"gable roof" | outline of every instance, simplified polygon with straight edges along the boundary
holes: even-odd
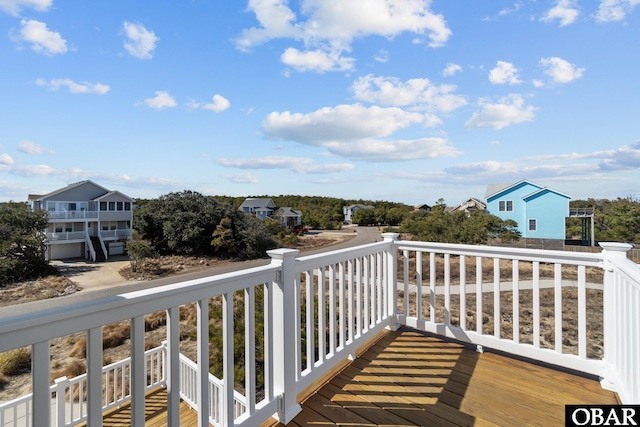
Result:
[[[288,217],[293,217],[302,216],[301,212],[293,210],[291,207],[281,207],[276,213],[277,216]]]
[[[130,201],[134,201],[134,199],[116,190],[112,191],[110,191],[104,194],[93,199],[93,200],[98,201],[101,199],[108,197],[112,195],[119,195],[130,200]]]
[[[487,188],[487,193],[485,197],[487,199],[494,197],[513,188],[517,186],[525,183],[538,188],[539,189],[543,188],[543,187],[530,181],[526,180],[522,180],[512,184],[489,184]],[[502,188],[499,187],[502,186]]]
[[[571,198],[571,196],[549,188],[541,186],[532,182],[528,180],[522,180],[512,184],[488,184],[485,199],[487,200],[495,197],[509,190],[522,184],[528,184],[537,188],[533,192],[529,194],[522,197],[523,201],[529,199],[543,191],[553,192],[554,193],[564,197]]]
[[[109,190],[101,186],[90,180],[86,180],[74,183],[73,183],[66,186],[43,195],[29,195],[29,200],[40,200],[45,199],[72,189],[78,187],[85,185],[92,185],[102,190],[106,193],[109,193]]]
[[[250,208],[262,210],[272,210],[276,209],[276,205],[271,198],[246,198],[240,206],[240,209],[245,208]]]
[[[545,187],[543,187],[527,195],[523,196],[523,200],[527,200],[532,198],[544,192],[549,192],[571,199],[571,196],[568,195],[552,189]]]

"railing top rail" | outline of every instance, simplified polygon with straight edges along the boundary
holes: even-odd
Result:
[[[489,246],[469,245],[407,241],[397,241],[396,244],[399,250],[419,250],[447,254],[510,259],[522,261],[536,261],[546,263],[555,263],[585,265],[587,266],[602,267],[604,256],[600,253],[587,253],[552,250],[546,250]]]
[[[0,352],[6,351],[116,322],[209,298],[275,280],[278,266],[268,265],[163,286],[155,288],[132,292],[81,303],[74,305],[8,317],[0,318]]]
[[[382,251],[390,243],[382,241],[379,242],[328,252],[301,257],[296,258],[296,271],[301,272],[306,271],[317,267],[334,264],[358,257],[373,254]]]

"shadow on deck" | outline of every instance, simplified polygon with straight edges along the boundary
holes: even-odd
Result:
[[[408,328],[403,328],[397,331],[388,333],[360,356],[302,402],[302,410],[288,426],[329,426],[346,425],[359,427],[384,425],[403,426],[450,426],[491,425],[508,426],[523,425],[564,426],[564,408],[566,404],[618,404],[615,393],[603,390],[597,380],[488,352],[480,354],[460,344]],[[147,426],[166,426],[166,392],[162,390],[146,396]],[[130,417],[127,406],[104,417],[104,427],[128,426]],[[197,414],[182,402],[181,407],[181,426],[197,426]],[[284,425],[273,421],[265,426],[279,427]]]
[[[618,404],[614,393],[602,389],[598,381],[488,352],[481,354],[452,342],[408,328],[402,328],[385,336],[302,403],[303,411],[287,426],[330,426],[339,425],[362,426],[392,425],[397,426],[453,426],[486,425],[514,426],[519,425],[564,426],[564,405],[569,404]],[[273,422],[270,426],[283,426]]]

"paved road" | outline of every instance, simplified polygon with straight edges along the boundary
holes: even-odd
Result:
[[[216,275],[269,264],[269,258],[234,263],[197,272],[188,273],[149,281],[128,281],[118,274],[118,270],[128,263],[125,257],[120,257],[104,263],[70,262],[57,262],[59,268],[75,282],[85,290],[78,293],[63,297],[37,301],[13,306],[4,307],[0,308],[0,319],[6,317],[70,305],[129,292],[147,289],[164,285]],[[334,245],[314,250],[302,252],[302,256],[310,255],[362,245],[382,240],[379,230],[375,227],[353,227],[355,237],[347,241]]]

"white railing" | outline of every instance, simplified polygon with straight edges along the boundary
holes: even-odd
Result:
[[[111,230],[101,231],[100,234],[102,238],[130,238],[133,232],[129,229],[117,229],[115,230]]]
[[[91,240],[91,237],[88,232],[86,233],[85,234],[85,242],[86,246],[89,250],[89,256],[91,260],[91,261],[95,262],[97,257],[97,255],[95,249]]]
[[[87,387],[87,375],[83,374],[70,379],[63,377],[56,379],[50,387],[51,393],[56,396],[52,399],[52,414],[56,414],[55,425],[59,427],[72,427],[87,421],[86,391]],[[131,400],[131,357],[102,367],[103,401],[102,412],[122,405]],[[9,426],[24,427],[31,426],[29,418],[32,412],[32,393],[19,398],[0,404],[0,426],[5,427]],[[145,392],[166,386],[166,354],[167,348],[166,342],[160,346],[145,352],[147,373]],[[194,409],[198,410],[195,378],[198,371],[197,364],[180,353],[180,397]],[[210,423],[219,427],[221,413],[220,408],[222,401],[223,382],[209,373],[210,407]],[[238,418],[246,412],[245,396],[236,391],[234,395],[234,418]]]
[[[49,242],[57,241],[80,240],[85,238],[86,231],[78,231],[76,232],[49,232],[45,233],[46,237]]]
[[[190,407],[197,411],[198,409],[198,401],[196,381],[198,370],[197,364],[182,354],[180,356],[180,396]],[[222,414],[221,408],[224,384],[221,380],[209,373],[209,391],[210,395],[209,404],[209,422],[215,426],[221,426]],[[245,413],[247,409],[245,396],[234,390],[234,420]]]
[[[98,218],[98,211],[47,211],[49,219],[89,219]]]
[[[626,258],[626,252],[631,248],[628,244],[600,243],[604,250],[605,260],[605,290],[613,292],[605,292],[604,311],[604,354],[605,370],[603,386],[616,391],[624,403],[640,403],[640,340],[639,336],[640,326],[640,266]]]
[[[102,420],[102,326],[131,318],[132,361],[130,367],[133,424],[143,424],[146,365],[144,354],[144,315],[163,310],[167,312],[166,388],[169,425],[177,425],[179,398],[198,408],[199,425],[259,425],[272,416],[286,424],[300,411],[299,398],[386,329],[404,325],[474,343],[480,348],[488,347],[601,376],[603,385],[617,391],[624,403],[639,403],[640,355],[637,332],[640,328],[640,268],[623,257],[629,245],[601,244],[606,250],[598,254],[398,241],[390,232],[385,241],[343,250],[297,258],[298,251],[285,249],[270,251],[271,265],[106,298],[59,309],[0,319],[0,352],[29,345],[32,349],[33,420],[30,425],[51,426],[49,411],[40,410],[50,401],[49,376],[49,340],[83,330],[87,330],[87,423],[99,427]],[[194,302],[197,307],[197,364],[179,361],[179,307]],[[222,340],[213,349],[222,355],[222,380],[210,386],[209,361],[210,308],[222,316],[210,325],[220,325]],[[591,334],[599,328],[604,332],[604,357],[590,350]],[[234,378],[234,368],[238,362],[245,367],[244,378]],[[235,384],[243,384],[244,397],[235,391]],[[244,352],[238,353],[238,340],[243,340]],[[604,328],[592,320],[604,317]]]

